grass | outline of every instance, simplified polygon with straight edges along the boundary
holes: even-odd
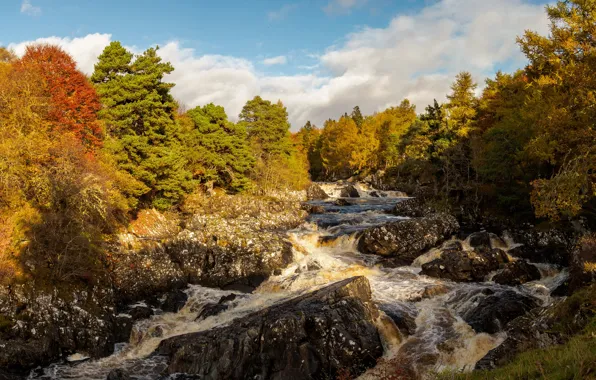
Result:
[[[587,325],[577,334],[573,336],[564,344],[542,349],[529,350],[520,354],[510,363],[502,367],[486,371],[475,371],[471,373],[443,373],[438,375],[438,379],[445,380],[527,380],[532,379],[565,380],[573,380],[596,379],[596,284],[577,292],[560,305],[555,311],[557,323],[553,326],[553,330],[573,333],[573,319],[580,317],[588,318]]]

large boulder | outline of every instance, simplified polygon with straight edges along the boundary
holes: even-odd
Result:
[[[541,279],[541,275],[539,269],[535,266],[522,259],[520,259],[506,264],[492,279],[496,283],[504,285],[515,286],[528,282]]]
[[[315,183],[311,183],[308,187],[306,191],[307,199],[310,200],[324,200],[328,198],[329,198],[328,194],[318,185]]]
[[[264,380],[270,379],[313,378],[317,379],[334,378],[342,371],[356,376],[376,364],[376,360],[383,355],[382,343],[375,322],[381,315],[371,299],[371,289],[365,277],[355,277],[328,286],[322,289],[265,309],[235,320],[230,325],[201,332],[178,336],[162,341],[156,353],[169,357],[168,373],[196,374],[201,378],[215,379],[237,379],[258,378]]]
[[[521,245],[512,249],[510,253],[515,256],[526,259],[532,262],[541,263],[549,263],[564,266],[569,266],[569,254],[572,250],[575,243],[575,235],[570,231],[557,228],[544,228],[540,229],[535,227],[526,229],[510,231],[510,235],[514,242]]]
[[[467,251],[451,249],[442,251],[440,258],[431,261],[422,265],[422,274],[432,277],[449,279],[454,281],[467,282],[480,282],[485,280],[485,278],[490,272],[498,269],[500,265],[507,262],[508,258],[505,252],[499,249],[475,251]]]
[[[524,315],[538,306],[538,300],[532,297],[517,292],[512,290],[499,290],[497,291],[487,288],[471,297],[470,301],[474,306],[468,309],[463,313],[462,317],[477,333],[484,332],[493,334],[503,330],[508,323],[518,317]]]
[[[354,185],[349,184],[342,189],[340,193],[340,197],[351,198],[359,198],[360,194]]]
[[[433,209],[429,206],[420,198],[409,198],[398,202],[392,210],[392,212],[394,215],[406,217],[421,217],[429,215],[433,213]]]
[[[409,265],[421,254],[449,237],[459,229],[459,225],[456,219],[451,215],[439,213],[420,218],[404,220],[370,228],[363,231],[358,242],[358,248],[362,253],[369,254],[374,254],[394,258],[401,261],[405,265]]]

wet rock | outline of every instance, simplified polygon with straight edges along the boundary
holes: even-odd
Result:
[[[115,342],[128,342],[132,331],[134,321],[130,315],[124,314],[126,315],[119,315],[114,318],[113,329],[114,338]]]
[[[449,279],[454,281],[467,282],[482,282],[490,272],[498,269],[500,265],[507,262],[508,258],[505,252],[499,249],[495,249],[486,251],[461,251],[453,249],[442,251],[441,257],[430,262],[422,265],[422,274],[432,277]]]
[[[429,215],[433,213],[433,209],[425,204],[425,202],[420,198],[408,198],[396,204],[392,211],[393,215],[408,217],[421,217]]]
[[[504,285],[515,286],[531,281],[537,280],[541,278],[540,272],[536,266],[528,263],[525,260],[522,259],[505,264],[504,268],[499,271],[492,279],[496,283]]]
[[[131,317],[133,321],[139,321],[137,320],[147,319],[154,315],[153,311],[150,307],[142,305],[132,307],[127,314],[129,314]]]
[[[589,284],[592,282],[596,281],[596,233],[592,234],[586,235],[579,239],[577,244],[571,253],[570,267],[569,288],[571,292]]]
[[[59,347],[55,339],[48,338],[44,338],[40,340],[32,340],[12,339],[8,341],[0,340],[0,370],[5,371],[7,378],[9,375],[15,377],[26,375],[29,369],[33,368],[40,365],[47,365],[56,360],[59,356]]]
[[[328,194],[318,185],[314,183],[311,183],[308,187],[306,191],[307,199],[310,200],[324,200],[328,198],[329,198]]]
[[[322,214],[326,212],[324,207],[320,205],[315,205],[307,203],[303,203],[301,207],[302,209],[310,214]]]
[[[188,299],[188,295],[181,290],[175,290],[175,291],[168,293],[161,307],[164,312],[173,312],[173,313],[177,312],[184,307]]]
[[[467,310],[462,317],[477,333],[484,332],[491,334],[501,331],[512,320],[527,313],[538,306],[537,300],[532,297],[518,293],[512,290],[505,290],[486,295],[482,294],[471,309]]]
[[[115,369],[111,370],[107,376],[106,380],[130,380],[131,378],[127,372],[125,370],[118,368],[119,369]]]
[[[370,228],[363,231],[358,243],[358,248],[360,252],[368,254],[375,254],[389,257],[393,257],[402,261],[406,265],[410,264],[421,254],[425,251],[435,246],[442,241],[449,237],[458,230],[459,226],[456,220],[453,216],[446,214],[434,214],[426,217],[406,220],[395,222],[380,226]]]
[[[381,305],[380,307],[383,311],[395,324],[398,328],[401,333],[405,336],[414,335],[416,331],[416,314],[415,310],[407,310],[407,308],[403,308],[395,307],[395,305]]]
[[[571,252],[574,245],[575,238],[571,232],[556,228],[547,228],[543,229],[533,228],[522,230],[515,230],[510,232],[511,236],[516,243],[522,245],[510,251],[512,255],[529,260],[529,261],[539,263],[549,263],[564,266],[569,266],[569,252]]]
[[[213,379],[241,379],[257,377],[261,379],[320,378],[335,378],[340,370],[346,370],[356,376],[374,365],[383,352],[381,341],[374,321],[379,318],[379,312],[372,301],[370,287],[365,277],[356,277],[333,284],[314,292],[265,309],[234,321],[230,325],[206,331],[174,337],[161,342],[157,353],[169,357],[168,373],[194,374]]]
[[[491,248],[491,243],[490,234],[484,230],[480,232],[473,233],[467,237],[468,244],[473,248],[478,249],[487,250]]]
[[[354,204],[352,202],[348,200],[343,198],[340,198],[334,201],[334,205],[339,206],[350,206]]]
[[[342,189],[340,193],[340,197],[345,198],[359,198],[360,196],[359,192],[358,191],[354,186],[355,185],[347,185]]]
[[[217,315],[224,311],[226,311],[229,307],[230,306],[224,303],[208,303],[204,305],[202,309],[197,316],[195,320],[197,321],[202,320],[208,317]]]

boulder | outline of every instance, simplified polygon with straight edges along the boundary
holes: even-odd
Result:
[[[131,378],[128,373],[124,370],[120,368],[118,368],[110,371],[107,376],[106,380],[130,380]]]
[[[358,248],[360,252],[367,254],[374,254],[399,259],[405,265],[409,265],[421,254],[425,251],[435,246],[449,237],[458,230],[459,226],[456,219],[452,216],[447,214],[434,214],[426,217],[399,221],[379,226],[369,228],[363,231],[358,242]]]
[[[432,207],[427,206],[421,198],[409,198],[401,201],[397,203],[391,212],[395,215],[399,216],[408,217],[421,217],[429,215],[433,213]]]
[[[235,320],[226,326],[200,332],[173,337],[161,342],[155,353],[168,356],[169,363],[168,372],[189,374],[211,379],[235,379],[258,378],[264,380],[270,379],[313,378],[336,378],[340,371],[347,371],[355,377],[376,364],[376,360],[383,355],[382,344],[375,323],[381,314],[372,301],[370,285],[365,277],[356,277],[338,282],[316,291],[273,306]]]
[[[161,307],[164,312],[170,312],[174,313],[177,312],[184,307],[188,299],[188,295],[184,291],[177,289],[167,294],[165,299]]]
[[[515,286],[528,282],[541,279],[541,275],[539,269],[534,265],[530,264],[524,260],[520,259],[506,264],[492,279],[496,283],[504,285]]]
[[[466,311],[462,317],[477,333],[484,332],[492,334],[502,331],[505,326],[511,321],[520,316],[524,315],[538,306],[537,300],[532,297],[511,290],[499,291],[494,291],[490,290],[477,295],[479,299],[475,300],[474,307]]]
[[[237,298],[234,293],[221,297],[217,303],[208,303],[203,306],[200,311],[195,320],[201,320],[206,318],[210,316],[213,316],[225,311],[229,308],[229,303]]]
[[[311,183],[308,187],[306,191],[307,199],[310,200],[324,200],[328,198],[329,198],[328,194],[318,185],[315,183]]]
[[[564,266],[569,266],[569,255],[574,245],[574,237],[571,232],[556,228],[545,228],[543,229],[533,228],[511,231],[510,235],[514,242],[521,245],[511,250],[510,253],[515,256],[526,259],[532,262],[541,263],[549,263]]]
[[[326,212],[324,207],[320,205],[315,205],[308,203],[303,203],[301,207],[302,209],[310,214],[322,214]]]
[[[348,185],[342,189],[340,193],[340,197],[347,198],[359,198],[360,196],[359,192],[358,191],[354,186],[355,185]]]
[[[479,249],[486,250],[491,248],[491,238],[489,233],[485,231],[476,232],[469,235],[467,239],[469,246],[475,249]]]
[[[441,251],[441,257],[432,261],[422,265],[422,274],[432,277],[449,279],[454,281],[467,282],[480,282],[485,280],[485,278],[490,272],[498,269],[500,265],[507,262],[508,258],[505,252],[499,249],[495,249],[483,251],[465,251],[454,249]]]

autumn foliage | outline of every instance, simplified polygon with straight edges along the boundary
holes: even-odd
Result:
[[[47,117],[56,131],[65,131],[72,132],[87,148],[91,150],[101,146],[103,134],[101,125],[97,118],[97,113],[101,107],[97,93],[84,74],[77,69],[75,60],[58,46],[41,44],[28,46],[24,55],[15,66],[16,70],[38,74],[43,80],[45,93],[49,98],[49,108]]]

